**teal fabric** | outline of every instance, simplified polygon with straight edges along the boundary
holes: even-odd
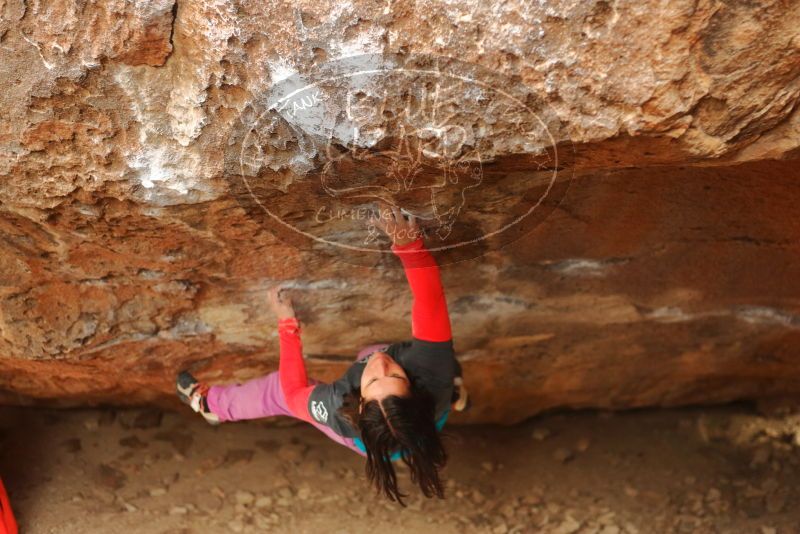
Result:
[[[436,427],[437,431],[441,431],[447,419],[449,414],[449,410],[446,410],[440,418],[436,423]],[[357,437],[353,441],[357,448],[366,454],[366,449],[361,439]],[[393,462],[401,459],[401,451],[396,451],[398,452],[393,453],[389,460],[393,461]]]

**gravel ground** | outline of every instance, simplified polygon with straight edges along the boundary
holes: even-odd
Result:
[[[168,413],[145,410],[49,410],[4,407],[0,413],[0,468],[24,534],[117,533],[361,533],[523,533],[586,534],[717,533],[800,534],[800,414],[795,410],[758,410],[746,402],[723,406],[617,412],[578,411],[541,415],[515,427],[445,427],[451,459],[445,472],[447,492],[446,500],[421,498],[401,468],[401,486],[411,494],[406,510],[373,494],[363,478],[363,460],[310,427],[287,420],[267,419],[210,426],[194,412]]]

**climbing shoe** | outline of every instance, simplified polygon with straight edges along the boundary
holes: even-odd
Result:
[[[196,378],[187,371],[182,371],[178,376],[176,382],[176,387],[177,393],[182,402],[189,405],[194,411],[200,413],[211,425],[216,425],[221,422],[218,416],[210,411],[207,401],[207,395],[209,388],[207,384],[199,382]]]

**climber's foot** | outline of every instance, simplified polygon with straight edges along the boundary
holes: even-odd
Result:
[[[215,425],[220,424],[220,418],[209,410],[207,402],[207,395],[209,388],[207,384],[199,382],[196,378],[187,371],[182,371],[178,376],[176,382],[176,390],[181,401],[187,404],[196,412],[200,413],[210,424]]]

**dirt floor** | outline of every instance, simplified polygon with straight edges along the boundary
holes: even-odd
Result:
[[[364,480],[362,459],[309,426],[267,419],[210,426],[198,414],[127,410],[50,411],[4,407],[0,413],[0,467],[24,534],[119,533],[173,534],[247,532],[304,533],[551,533],[723,533],[800,534],[800,413],[761,414],[750,405],[741,403],[721,407],[615,412],[585,411],[544,415],[514,427],[446,427],[451,458],[446,471],[447,499],[426,499],[414,491],[405,473],[400,480],[411,495],[407,510],[375,496]]]

